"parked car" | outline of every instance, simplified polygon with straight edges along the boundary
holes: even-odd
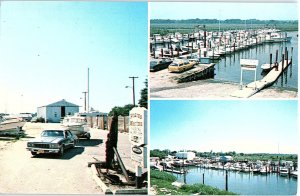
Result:
[[[169,59],[152,59],[150,62],[150,69],[151,73],[153,71],[157,71],[168,68],[168,66],[173,62]]]
[[[189,60],[183,59],[177,59],[177,60],[170,64],[168,68],[169,72],[179,72],[177,73],[183,72],[192,68],[193,68],[193,66],[197,63],[193,62],[189,62]]]
[[[47,153],[56,153],[62,156],[64,153],[65,149],[72,148],[74,148],[76,144],[78,139],[76,135],[73,135],[70,131],[70,130],[62,128],[62,129],[45,130],[41,133],[41,137],[28,142],[27,145],[27,150],[31,151],[32,156],[33,155]]]

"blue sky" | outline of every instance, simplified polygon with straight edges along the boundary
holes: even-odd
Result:
[[[139,76],[136,80],[136,103],[140,96],[140,91],[144,86],[144,82],[147,77],[147,49],[148,22],[147,3],[143,2],[52,2],[48,1],[42,2],[1,1],[0,63],[0,112],[16,113],[21,112],[36,112],[36,108],[63,99],[79,105],[83,107],[83,93],[87,88],[87,68],[90,67],[90,106],[104,112],[109,112],[112,107],[132,103],[132,89],[124,87],[133,85],[129,76]]]
[[[151,19],[192,19],[196,18],[205,19],[222,19],[220,20],[229,19],[249,19],[272,20],[297,20],[298,16],[296,3],[223,3],[217,2],[213,3],[205,2],[149,2],[149,13]]]
[[[279,153],[297,153],[298,136],[297,133],[297,101],[291,100],[271,101],[273,100],[261,101],[232,101],[228,100],[224,101],[219,100],[185,101],[180,101],[172,100],[166,101],[152,100],[150,117],[151,123],[150,133],[151,149],[189,150],[226,152],[232,151],[248,153],[253,152],[277,153],[279,148]]]

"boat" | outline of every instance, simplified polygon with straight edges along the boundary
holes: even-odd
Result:
[[[10,116],[4,116],[1,121],[0,124],[0,134],[3,135],[12,135],[19,134],[22,129],[22,128],[26,122],[21,118]]]
[[[261,68],[263,71],[268,71],[274,67],[276,65],[274,64],[269,65],[271,64],[263,64],[262,63]]]
[[[298,178],[298,171],[296,170],[291,172],[291,177],[296,178]]]
[[[281,168],[280,169],[280,175],[283,176],[288,176],[289,172],[288,173],[288,168],[283,167]]]
[[[78,113],[76,113],[72,116],[68,116],[64,117],[63,122],[62,120],[62,125],[63,127],[67,127],[71,132],[79,137],[83,137],[89,139],[91,138],[90,134],[87,130],[87,122],[86,117],[82,116]]]

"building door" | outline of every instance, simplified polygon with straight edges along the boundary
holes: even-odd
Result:
[[[65,106],[62,106],[61,109],[61,118],[65,117]]]

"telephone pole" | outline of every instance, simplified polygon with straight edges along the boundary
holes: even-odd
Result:
[[[84,95],[84,112],[88,111],[87,110],[86,105],[86,100],[87,92],[86,91],[81,93],[85,94]]]
[[[128,77],[132,79],[132,84],[133,98],[133,105],[135,108],[135,78],[139,78],[138,77],[132,76],[133,77]]]

